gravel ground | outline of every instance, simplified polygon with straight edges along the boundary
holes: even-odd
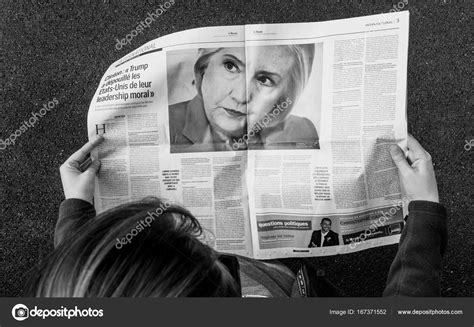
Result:
[[[15,144],[0,152],[2,251],[0,291],[4,296],[20,296],[32,268],[53,249],[53,231],[62,194],[58,166],[87,139],[86,120],[89,103],[103,74],[111,63],[148,41],[163,35],[191,28],[215,25],[233,25],[260,22],[273,23],[322,21],[388,12],[397,1],[315,1],[311,0],[293,1],[180,0],[147,29],[121,50],[115,50],[116,38],[122,38],[162,2],[152,1],[137,3],[130,1],[61,1],[57,0],[2,1],[0,10],[2,39],[0,76],[2,80],[1,125],[1,139],[14,132],[35,111],[54,98],[60,103],[33,127],[21,135]],[[442,295],[447,296],[472,296],[472,213],[472,152],[464,149],[465,142],[474,138],[470,96],[472,74],[468,55],[472,37],[469,19],[470,2],[440,1],[408,1],[411,12],[408,75],[408,128],[432,155],[437,175],[441,200],[447,207],[449,216],[449,246],[443,265]],[[320,269],[349,296],[381,296],[389,267],[398,247],[394,245],[343,256],[311,259],[312,263]],[[284,261],[293,268],[295,263],[292,259]]]

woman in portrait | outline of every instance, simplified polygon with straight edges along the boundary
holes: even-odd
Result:
[[[171,152],[229,151],[246,149],[319,148],[318,135],[315,127],[309,119],[295,116],[290,114],[294,104],[304,88],[311,72],[314,55],[314,44],[306,45],[289,45],[248,47],[246,55],[244,47],[199,49],[194,69],[195,85],[197,94],[193,99],[170,106],[170,130]]]

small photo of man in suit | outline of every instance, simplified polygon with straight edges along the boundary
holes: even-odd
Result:
[[[334,246],[339,245],[338,233],[336,233],[331,230],[332,222],[329,218],[323,218],[321,221],[321,229],[319,230],[313,231],[310,242],[308,246],[309,248],[314,247],[321,247]]]

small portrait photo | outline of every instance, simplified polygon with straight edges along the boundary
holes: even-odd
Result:
[[[319,149],[318,129],[320,125],[321,73],[322,43],[317,44],[262,46],[216,48],[205,48],[171,51],[167,53],[167,78],[171,153],[278,149]]]
[[[333,231],[333,223],[332,219],[327,217],[321,219],[319,224],[320,228],[312,232],[310,241],[308,245],[309,248],[316,247],[322,247],[335,246],[339,245],[339,234]]]

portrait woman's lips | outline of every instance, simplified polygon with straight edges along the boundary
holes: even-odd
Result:
[[[244,117],[247,115],[244,113],[239,111],[224,107],[222,107],[227,115],[232,118],[239,118]]]

